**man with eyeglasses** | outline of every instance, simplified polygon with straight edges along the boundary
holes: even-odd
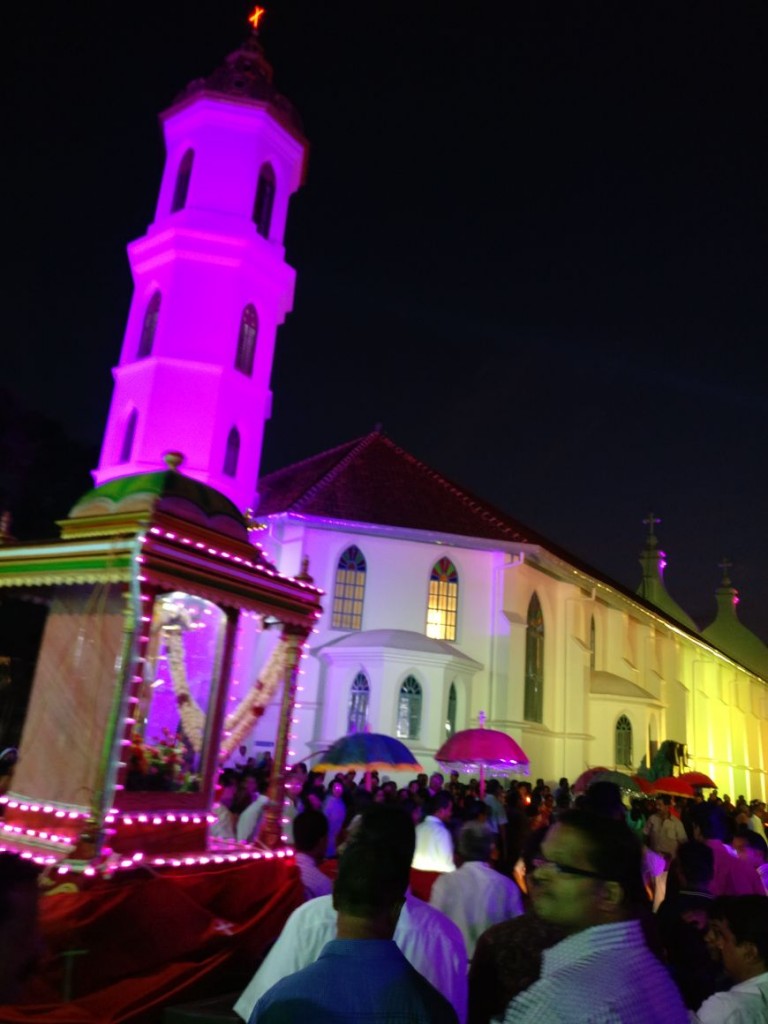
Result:
[[[562,927],[568,934],[566,938],[544,952],[540,979],[508,1004],[504,1020],[508,1024],[686,1024],[689,1016],[678,991],[662,963],[648,950],[639,917],[649,912],[648,899],[642,878],[642,848],[625,823],[580,810],[565,812],[546,834],[533,875],[532,897],[535,913],[544,921]]]

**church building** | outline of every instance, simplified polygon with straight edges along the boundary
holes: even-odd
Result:
[[[757,796],[768,791],[768,649],[736,619],[736,592],[726,577],[717,594],[718,616],[703,632],[668,595],[663,582],[664,559],[650,515],[639,590],[632,593],[426,465],[379,429],[258,480],[264,429],[272,404],[270,377],[278,329],[292,305],[295,274],[286,261],[283,240],[290,197],[303,182],[307,147],[298,114],[273,86],[272,72],[255,31],[212,75],[191,83],[162,116],[167,154],[153,225],[128,250],[135,285],[95,484],[162,469],[168,450],[183,454],[180,472],[220,492],[248,516],[253,536],[282,574],[297,577],[305,566],[325,595],[296,698],[290,760],[307,760],[346,732],[367,729],[401,737],[428,771],[437,749],[453,731],[474,726],[483,711],[490,727],[510,733],[527,752],[535,776],[574,778],[589,765],[633,770],[665,740],[675,740],[691,766],[713,775],[723,791]],[[247,618],[242,624],[233,684],[243,689],[257,679],[275,643],[274,634]],[[279,695],[245,742],[266,748],[275,733]]]

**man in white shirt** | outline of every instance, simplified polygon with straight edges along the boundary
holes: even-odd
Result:
[[[443,874],[436,880],[431,890],[430,903],[458,925],[463,935],[467,952],[467,959],[471,961],[479,937],[490,926],[520,915],[523,911],[522,897],[517,885],[509,878],[495,870],[490,863],[495,846],[494,834],[487,825],[477,822],[468,822],[461,828],[457,843],[457,853],[462,863],[457,871]]]
[[[429,802],[427,817],[416,827],[416,846],[412,865],[416,870],[435,872],[450,872],[455,871],[453,838],[446,824],[451,819],[453,807],[450,795],[446,792],[440,792]]]
[[[414,968],[447,998],[455,1010],[461,1024],[467,1024],[467,979],[465,946],[460,930],[446,916],[415,897],[408,891],[393,936],[395,943]],[[247,1022],[256,1003],[274,984],[316,960],[328,941],[336,938],[337,917],[331,896],[321,896],[306,903],[293,912],[274,945],[235,1005],[234,1011]],[[392,844],[408,845],[410,858],[414,845],[414,828],[410,817],[399,807],[375,805],[364,811],[354,840],[380,844],[383,857]]]
[[[661,794],[656,801],[656,811],[647,820],[644,830],[649,847],[655,852],[663,855],[668,863],[674,856],[680,843],[687,842],[687,835],[685,829],[680,820],[671,814],[671,798],[667,795]]]
[[[726,973],[735,983],[729,991],[716,993],[703,1002],[694,1020],[700,1024],[765,1024],[768,1020],[768,896],[744,895],[717,898],[710,912],[710,925],[708,940],[717,950]]]

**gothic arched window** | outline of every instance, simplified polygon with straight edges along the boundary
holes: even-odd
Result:
[[[426,630],[426,636],[435,639],[452,641],[456,639],[456,630],[458,595],[458,575],[455,567],[449,558],[443,557],[434,566],[430,575]]]
[[[589,640],[590,662],[590,669],[595,670],[596,666],[596,628],[594,615],[590,620],[590,633]]]
[[[630,721],[627,716],[622,714],[617,721],[615,729],[615,762],[617,766],[623,766],[627,767],[632,765],[632,726]]]
[[[194,158],[194,150],[190,148],[184,154],[180,162],[177,174],[170,213],[174,213],[184,208],[186,204],[192,169]]]
[[[259,234],[267,239],[269,235],[276,185],[275,173],[270,163],[265,163],[260,171],[257,187],[253,213],[253,220]]]
[[[152,349],[157,326],[161,301],[161,291],[155,291],[150,299],[145,311],[137,353],[137,359],[145,358],[151,354]]]
[[[249,303],[243,310],[240,325],[235,365],[235,369],[248,376],[252,374],[258,328],[258,317],[254,305]]]
[[[455,684],[451,683],[449,690],[445,727],[446,737],[450,737],[456,732],[457,696]]]
[[[365,731],[367,720],[370,691],[368,679],[363,672],[358,672],[351,686],[348,709],[347,734]]]
[[[544,626],[542,612],[538,596],[534,593],[529,604],[527,619],[526,640],[524,708],[524,720],[540,723],[543,721],[543,694]]]
[[[228,435],[223,466],[223,473],[228,476],[232,477],[236,477],[239,457],[240,445],[240,435],[236,427],[232,427]]]
[[[119,460],[120,463],[127,463],[131,461],[138,419],[138,413],[136,409],[132,409],[127,421],[122,443]]]
[[[344,551],[339,560],[336,571],[331,628],[357,630],[361,629],[366,575],[366,561],[361,551],[355,544]]]
[[[420,731],[422,703],[422,689],[415,677],[408,675],[402,684],[399,693],[396,734],[398,738],[411,739],[418,738]]]

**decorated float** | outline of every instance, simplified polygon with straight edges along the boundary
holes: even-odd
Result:
[[[16,596],[49,605],[15,776],[2,800],[1,846],[39,863],[52,899],[43,899],[43,917],[51,950],[38,999],[68,991],[96,1002],[95,1020],[104,1020],[104,992],[118,998],[105,980],[117,971],[107,921],[138,938],[128,962],[142,974],[128,989],[141,1011],[120,1019],[157,1020],[144,1003],[188,992],[236,948],[256,958],[302,898],[290,849],[281,840],[283,794],[293,705],[303,650],[320,610],[320,593],[305,571],[296,579],[281,575],[253,542],[253,528],[223,494],[180,473],[179,457],[170,454],[166,471],[119,478],[89,492],[60,524],[61,539],[41,544],[0,547],[0,587]],[[280,707],[266,824],[256,845],[227,844],[211,836],[216,780],[223,762],[260,720],[269,703]],[[249,679],[233,679],[240,647],[252,652],[254,635],[264,656]],[[146,943],[150,917],[163,912],[176,938],[170,943]],[[77,949],[87,950],[88,969],[73,967],[67,957]],[[20,1006],[18,1020],[30,1019]]]

